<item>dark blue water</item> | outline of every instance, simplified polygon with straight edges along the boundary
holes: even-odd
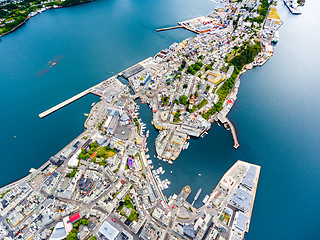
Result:
[[[192,140],[189,147],[172,166],[154,159],[155,168],[159,161],[166,170],[164,178],[168,178],[173,184],[164,193],[169,196],[180,191],[182,187],[188,184],[192,189],[191,200],[200,187],[204,189],[196,205],[201,205],[200,200],[214,188],[224,173],[239,159],[257,164],[262,166],[256,199],[249,232],[245,239],[257,240],[272,239],[319,239],[320,229],[319,210],[320,189],[318,185],[320,181],[319,148],[320,116],[319,50],[320,24],[317,18],[320,2],[308,1],[301,16],[292,16],[280,2],[278,9],[280,16],[285,22],[280,31],[280,41],[277,45],[274,56],[261,68],[256,68],[243,75],[238,98],[229,116],[237,129],[240,145],[239,149],[234,151],[231,133],[214,124],[205,139]],[[15,32],[3,38],[0,44],[0,83],[2,136],[1,140],[2,152],[0,174],[0,186],[23,176],[30,168],[38,166],[83,131],[84,113],[89,111],[91,102],[98,100],[93,96],[86,97],[44,119],[40,120],[37,115],[57,103],[87,88],[170,45],[173,41],[179,41],[193,34],[186,31],[178,30],[157,33],[153,30],[158,27],[175,25],[177,21],[208,13],[215,5],[207,0],[195,1],[170,0],[160,1],[96,1],[92,3],[69,8],[45,12],[39,15]],[[148,145],[152,158],[154,154],[153,140],[157,133],[150,125],[151,113],[145,104],[141,108],[141,118],[150,126],[150,135]],[[47,62],[59,55],[64,56],[57,65],[38,78],[38,73],[47,67]]]

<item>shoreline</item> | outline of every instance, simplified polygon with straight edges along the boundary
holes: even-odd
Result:
[[[5,36],[13,32],[19,28],[23,25],[29,20],[36,16],[36,15],[38,15],[37,13],[35,16],[31,16],[31,17],[28,16],[25,20],[15,27],[9,31],[1,35],[0,34],[0,39],[1,41],[1,37]],[[72,4],[67,6],[62,6],[55,8],[52,6],[48,7],[43,11],[41,13],[48,11],[46,10],[54,9],[58,9],[63,8],[70,7],[86,3],[92,2],[95,0],[88,0],[81,2]]]

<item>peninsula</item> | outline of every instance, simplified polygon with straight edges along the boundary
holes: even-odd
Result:
[[[38,169],[31,169],[29,175],[0,189],[0,239],[9,239],[173,239],[230,239],[241,240],[249,228],[260,171],[259,166],[238,160],[224,176],[212,192],[203,199],[203,206],[196,209],[193,205],[203,191],[200,187],[191,204],[187,199],[191,192],[191,187],[185,186],[180,193],[166,198],[162,191],[172,183],[167,179],[162,180],[160,176],[166,171],[161,167],[154,169],[153,161],[148,154],[147,141],[149,133],[139,115],[139,106],[135,101],[136,99],[149,105],[153,113],[153,124],[160,132],[155,142],[158,158],[173,163],[183,149],[188,149],[188,138],[203,136],[215,121],[232,132],[235,148],[239,147],[235,130],[227,116],[237,97],[241,74],[256,66],[261,66],[272,56],[274,44],[279,40],[278,29],[282,24],[273,3],[266,0],[251,0],[226,3],[225,8],[216,9],[210,15],[179,22],[179,26],[198,33],[195,37],[186,39],[180,43],[173,43],[170,47],[106,80],[38,115],[41,119],[89,93],[100,96],[100,101],[93,104],[84,125],[86,130]],[[130,94],[130,87],[119,82],[121,77],[127,79],[134,94]]]

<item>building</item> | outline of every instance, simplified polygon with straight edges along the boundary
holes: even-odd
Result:
[[[65,239],[67,235],[63,222],[58,222],[55,227],[51,236],[50,235],[50,240],[60,240]]]
[[[241,212],[236,212],[234,221],[232,229],[242,232],[243,232],[247,231],[249,224],[249,219],[246,215]]]
[[[86,195],[93,189],[94,185],[94,183],[92,179],[84,178],[83,174],[82,176],[79,183],[79,187],[81,194],[85,194]]]
[[[119,230],[118,230],[111,225],[107,222],[104,222],[102,226],[100,228],[98,232],[98,236],[105,240],[115,240],[119,234]]]
[[[231,198],[230,203],[237,208],[243,211],[249,211],[251,208],[252,199],[253,199],[252,195],[251,195],[242,189],[238,188],[234,196]]]

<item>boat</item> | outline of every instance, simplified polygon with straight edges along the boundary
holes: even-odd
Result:
[[[170,169],[170,173],[172,174],[173,173]]]
[[[202,202],[205,204],[208,200],[209,199],[209,195],[206,195]]]
[[[96,103],[97,102],[93,102],[91,105],[92,108]]]
[[[198,175],[199,176],[201,176],[200,172]]]
[[[173,161],[169,160],[168,162],[169,164],[173,164]]]
[[[280,37],[279,31],[276,31],[274,34],[274,36],[272,40],[273,43],[277,43],[279,40],[279,35]]]
[[[88,117],[89,115],[90,114],[84,113],[84,116]]]

